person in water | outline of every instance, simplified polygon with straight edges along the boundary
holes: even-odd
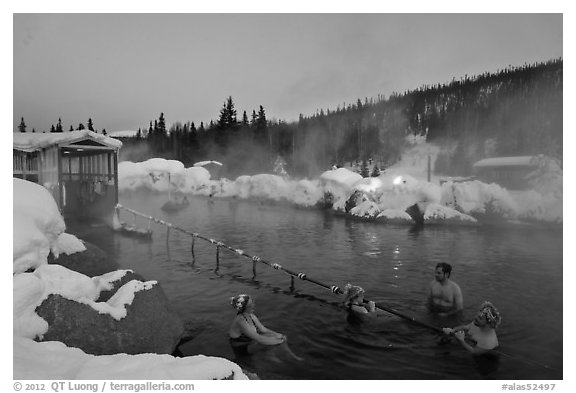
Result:
[[[435,278],[430,285],[428,299],[428,306],[431,311],[436,313],[440,316],[449,316],[461,312],[463,308],[463,297],[459,285],[450,279],[452,267],[449,263],[437,263],[435,270]]]
[[[364,289],[358,286],[354,286],[348,283],[344,288],[344,304],[347,309],[351,312],[357,315],[376,313],[376,309],[375,304],[372,300],[365,303],[364,298],[365,293]]]
[[[233,346],[246,346],[254,342],[269,346],[281,344],[286,341],[286,336],[282,334],[273,331],[265,327],[259,320],[254,313],[255,307],[254,301],[250,295],[245,294],[241,294],[230,298],[230,304],[236,309],[237,314],[229,330],[229,335],[230,341]]]
[[[501,317],[498,311],[491,302],[486,301],[481,305],[480,309],[472,322],[466,325],[463,325],[452,328],[442,328],[445,334],[454,336],[466,350],[476,355],[488,353],[499,346],[498,340],[495,329],[501,324]]]

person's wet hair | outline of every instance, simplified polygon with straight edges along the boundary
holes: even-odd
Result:
[[[233,308],[237,309],[237,313],[243,313],[248,305],[251,298],[249,295],[245,294],[241,294],[233,297],[230,297],[229,301]]]
[[[446,274],[448,274],[448,278],[451,275],[452,267],[451,265],[447,263],[441,262],[436,265],[436,268],[441,268],[443,273]]]
[[[488,301],[484,301],[480,307],[480,312],[487,322],[491,328],[496,329],[500,324],[502,319],[500,314],[494,305]]]

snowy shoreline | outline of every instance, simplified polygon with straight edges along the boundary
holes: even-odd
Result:
[[[92,355],[58,341],[40,341],[49,328],[48,323],[35,312],[49,295],[56,295],[74,303],[86,305],[93,313],[110,315],[114,320],[121,320],[127,317],[131,305],[140,293],[150,292],[157,282],[132,280],[117,289],[116,293],[106,301],[98,301],[102,291],[110,290],[113,283],[123,277],[127,271],[118,270],[100,276],[90,277],[56,264],[48,264],[48,256],[53,255],[57,264],[60,254],[68,255],[85,252],[86,248],[81,240],[63,231],[67,228],[52,196],[43,186],[15,178],[13,182],[14,205],[13,294],[13,378],[22,380],[87,379],[97,380],[102,379],[135,380],[148,379],[170,380],[175,379],[185,380],[236,379],[248,379],[239,366],[226,359],[200,355],[183,358],[149,353],[133,355],[122,353],[111,355]]]
[[[488,184],[475,180],[463,182],[447,181],[439,185],[422,179],[423,170],[410,167],[390,168],[377,177],[362,178],[359,174],[344,168],[331,169],[321,174],[318,179],[294,179],[273,174],[259,174],[252,176],[241,176],[234,180],[224,178],[212,180],[209,170],[198,166],[186,168],[178,161],[155,158],[140,163],[124,162],[119,163],[119,193],[125,195],[140,191],[171,195],[177,199],[186,196],[198,196],[226,200],[241,199],[269,205],[287,205],[308,209],[329,209],[337,214],[376,222],[414,225],[415,217],[407,212],[412,206],[417,206],[422,223],[429,225],[447,224],[452,225],[499,225],[508,226],[534,224],[561,225],[563,221],[562,200],[562,177],[555,173],[550,176],[554,181],[551,186],[540,190],[509,191],[494,183]]]

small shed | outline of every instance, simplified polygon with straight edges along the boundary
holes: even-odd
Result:
[[[473,171],[477,179],[487,183],[495,183],[510,190],[520,190],[530,188],[527,179],[527,175],[534,171],[538,168],[539,156],[515,156],[511,157],[495,157],[483,159],[473,164]]]
[[[121,141],[87,130],[56,133],[13,133],[13,176],[40,184],[51,192],[64,217],[89,217],[110,220],[118,199],[118,152],[122,145]]]

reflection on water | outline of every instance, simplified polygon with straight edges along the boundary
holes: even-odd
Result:
[[[122,268],[131,268],[148,279],[158,280],[177,311],[189,326],[196,326],[195,337],[179,348],[184,355],[203,354],[237,360],[264,379],[557,379],[563,375],[540,364],[562,370],[562,232],[441,226],[431,227],[404,227],[361,222],[335,216],[326,211],[296,209],[280,205],[272,206],[238,200],[215,200],[211,203],[202,198],[190,198],[191,205],[176,214],[162,213],[163,195],[136,195],[120,198],[123,205],[217,240],[325,283],[342,287],[348,282],[365,288],[367,297],[434,326],[450,326],[463,321],[438,318],[426,312],[424,303],[435,265],[445,261],[453,265],[452,277],[462,288],[465,302],[464,319],[471,319],[482,300],[491,300],[500,310],[504,320],[498,332],[502,351],[514,357],[504,356],[496,360],[474,359],[455,342],[441,344],[436,333],[391,314],[370,323],[351,323],[340,305],[342,299],[324,288],[296,279],[294,290],[290,289],[290,277],[283,272],[258,264],[254,277],[252,261],[224,250],[220,252],[217,272],[215,246],[200,240],[195,241],[193,262],[190,237],[172,229],[167,243],[167,228],[153,223],[153,242],[146,243],[116,234],[85,239],[101,245],[115,257]],[[266,356],[239,359],[228,344],[227,331],[235,312],[228,304],[228,298],[239,293],[250,293],[256,297],[257,314],[264,324],[289,336],[291,350],[306,360],[302,363],[279,357],[279,362],[269,360]],[[534,315],[547,322],[546,332],[534,321]],[[543,281],[547,284],[546,295],[541,290]]]

